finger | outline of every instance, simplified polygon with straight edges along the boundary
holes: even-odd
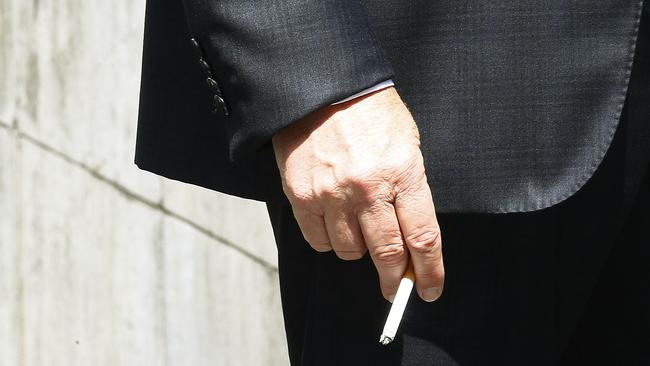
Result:
[[[331,242],[331,246],[339,258],[346,260],[354,260],[362,258],[367,249],[356,216],[347,213],[341,210],[330,210],[325,212],[325,225]]]
[[[293,212],[297,222],[305,239],[313,249],[319,252],[324,252],[331,251],[332,249],[326,228],[323,216],[315,214],[306,210],[294,209]]]
[[[371,257],[378,273],[382,294],[387,300],[392,301],[399,285],[401,279],[406,269],[408,261],[408,252],[405,248],[399,225],[393,205],[387,202],[380,202],[365,210],[359,213],[358,220],[367,246]]]
[[[435,300],[441,295],[444,282],[444,268],[442,256],[442,243],[439,226],[436,217],[434,205],[430,189],[424,177],[416,186],[397,195],[395,201],[395,208],[401,230],[412,260],[416,279],[415,284],[419,295],[423,300],[431,302]]]

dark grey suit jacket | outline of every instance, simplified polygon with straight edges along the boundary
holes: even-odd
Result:
[[[146,21],[139,124],[136,161],[140,167],[165,176],[244,197],[266,200],[282,195],[269,139],[275,132],[315,110],[392,77],[420,129],[427,173],[439,212],[520,212],[546,208],[571,196],[591,177],[610,145],[628,92],[636,45],[647,42],[647,33],[638,32],[643,6],[639,0],[540,1],[534,0],[453,1],[385,0],[267,0],[148,0]],[[647,118],[648,110],[638,107],[637,120]],[[647,84],[640,82],[638,88],[648,93]],[[648,58],[637,57],[636,64],[648,62]],[[649,101],[636,97],[637,106]]]

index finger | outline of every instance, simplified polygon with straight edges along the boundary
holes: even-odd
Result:
[[[430,302],[435,300],[441,295],[444,282],[444,268],[442,254],[442,241],[431,192],[424,176],[416,185],[402,192],[396,196],[394,204],[400,228],[413,263],[415,276],[415,286],[420,297],[424,300]]]

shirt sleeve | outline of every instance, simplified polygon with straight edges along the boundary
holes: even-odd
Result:
[[[358,98],[371,93],[377,91],[390,87],[394,86],[394,83],[392,79],[390,79],[381,82],[373,86],[363,90],[348,97],[338,101],[331,104],[336,105]]]

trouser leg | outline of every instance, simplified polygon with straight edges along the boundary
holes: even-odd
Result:
[[[444,295],[435,303],[424,303],[412,295],[403,324],[394,343],[387,347],[379,346],[378,339],[389,305],[381,296],[375,269],[368,257],[358,261],[341,261],[332,253],[316,253],[305,243],[287,203],[269,203],[269,209],[278,245],[282,298],[291,360],[294,365],[544,365],[553,364],[583,326],[592,293],[602,275],[626,216],[622,204],[625,200],[623,139],[618,138],[594,177],[574,196],[561,204],[539,212],[501,215],[469,214],[440,214],[447,276]],[[647,274],[639,273],[637,279],[628,279],[631,286],[650,282]],[[617,314],[603,314],[594,310],[594,314],[614,320]]]
[[[368,257],[355,261],[343,261],[337,258],[333,252],[321,253],[313,251],[303,239],[288,205],[272,203],[268,205],[278,246],[279,258],[279,272],[286,331],[292,365],[399,365],[401,348],[397,347],[387,348],[380,345],[378,341],[389,304],[382,298],[375,269]]]
[[[579,324],[563,356],[562,365],[650,365],[650,175],[646,175],[627,221],[615,243],[612,251],[599,276],[599,280],[586,306]]]

